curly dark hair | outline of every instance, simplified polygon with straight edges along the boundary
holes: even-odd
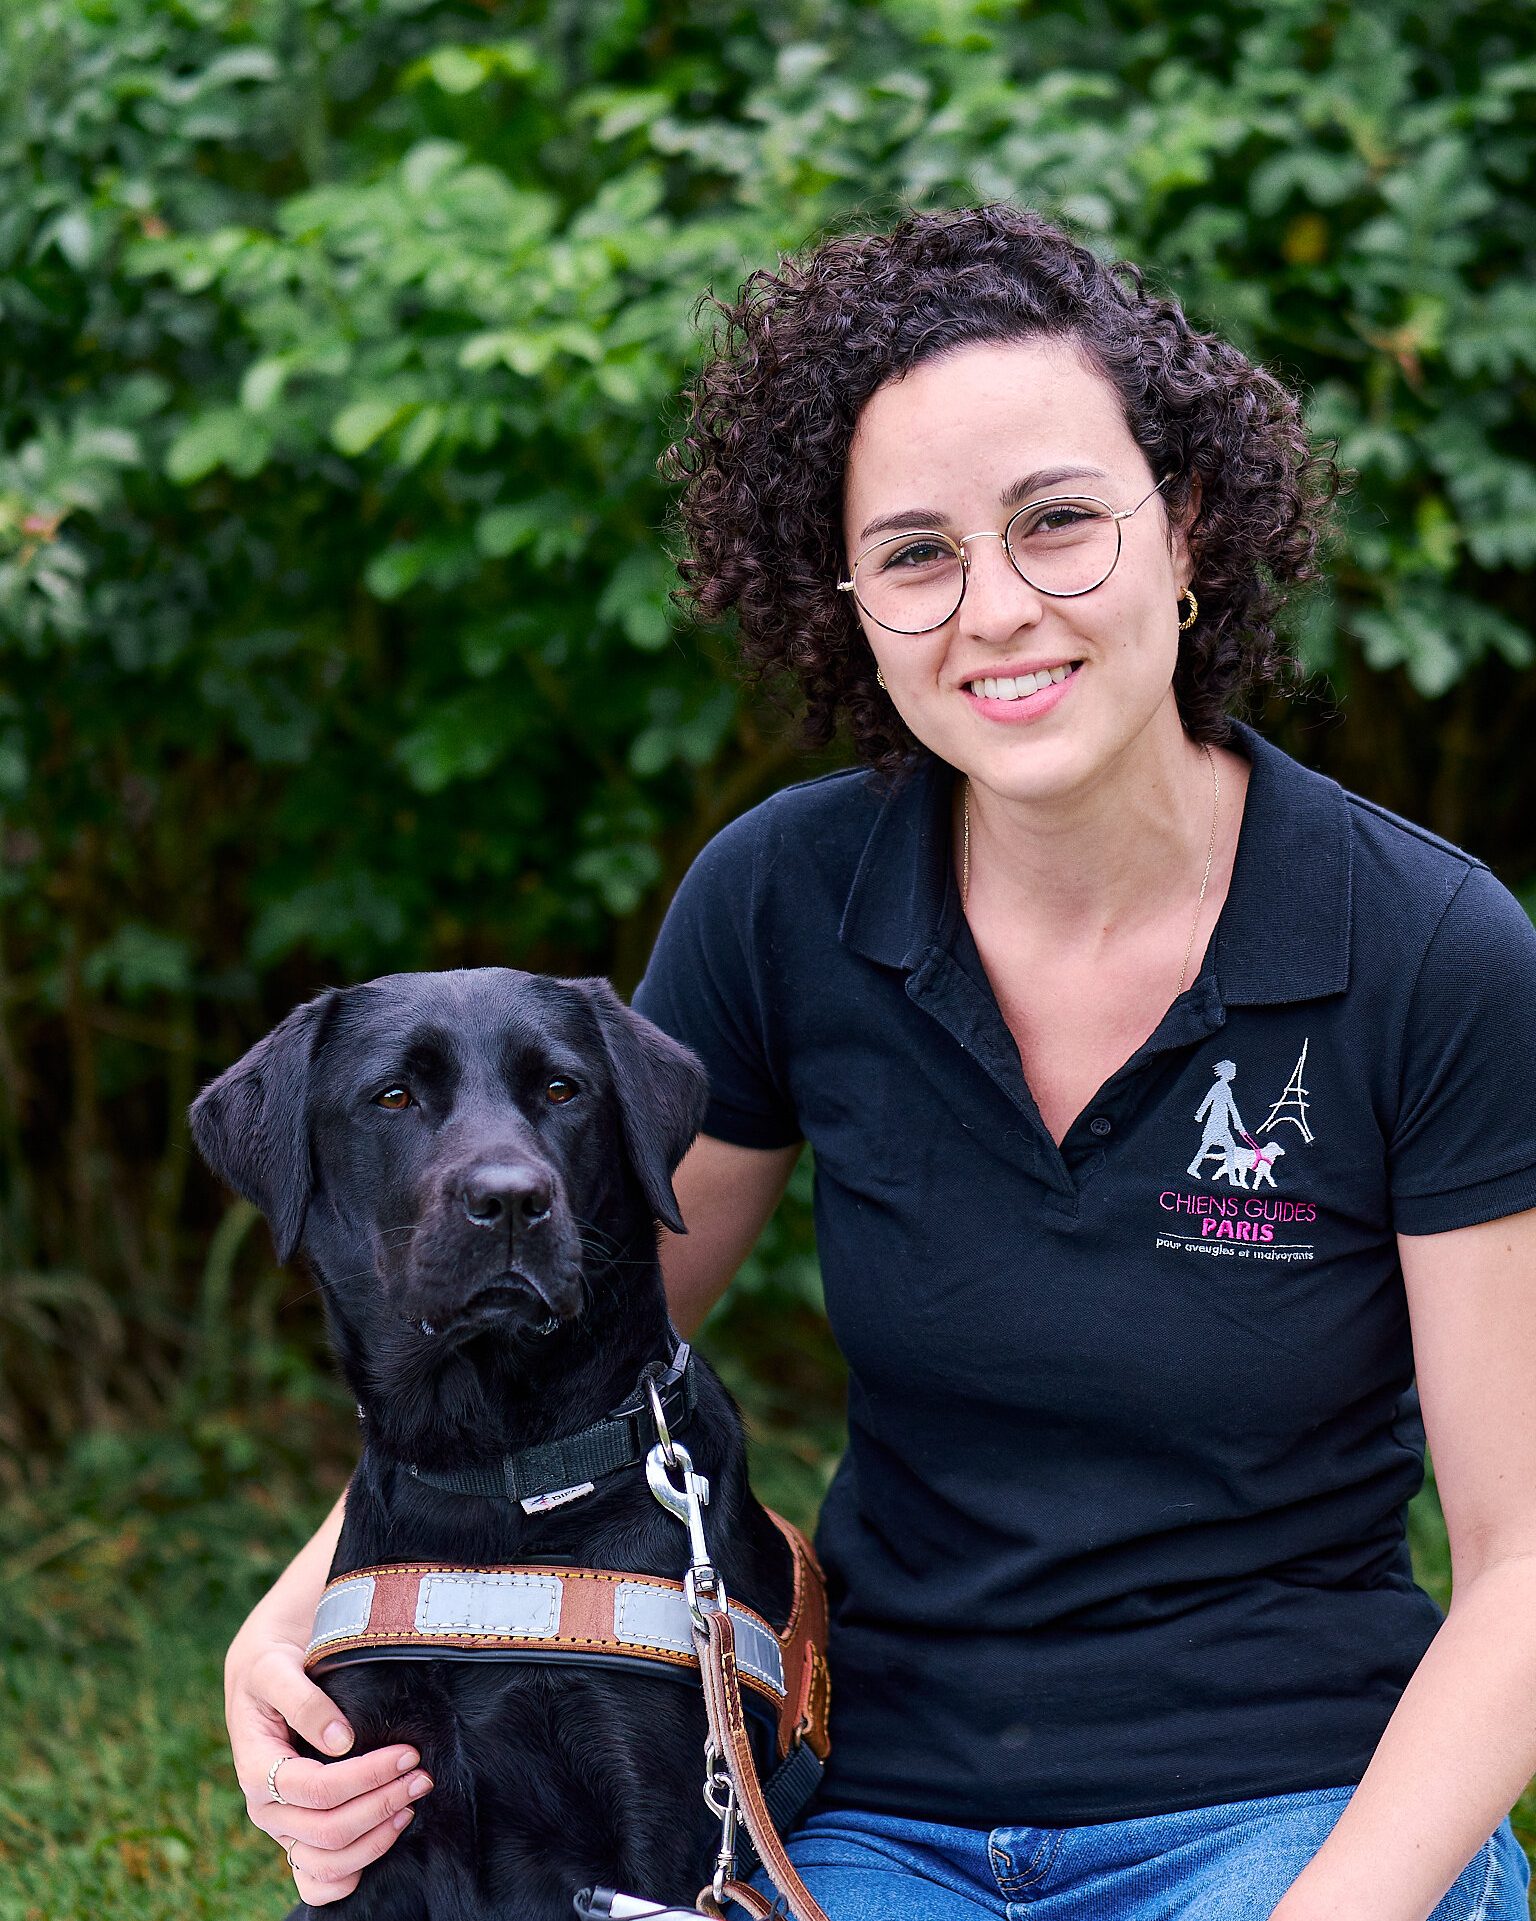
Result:
[[[1230,717],[1297,670],[1274,625],[1285,587],[1317,578],[1317,553],[1340,474],[1330,454],[1312,451],[1296,396],[1219,337],[1194,330],[1176,300],[1147,292],[1141,270],[1126,262],[1107,264],[1038,212],[1004,202],[966,209],[906,213],[891,231],[842,234],[748,276],[734,305],[704,294],[693,310],[721,315],[706,363],[685,393],[685,431],[660,457],[661,474],[682,484],[678,604],[707,621],[738,610],[742,663],[761,686],[787,673],[806,701],[802,744],[824,747],[846,714],[857,757],[891,777],[925,753],[875,681],[875,662],[837,578],[842,569],[842,494],[849,447],[862,406],[881,385],[949,349],[975,343],[1067,337],[1119,394],[1129,428],[1154,473],[1173,474],[1163,499],[1175,522],[1189,514],[1194,476],[1200,493],[1188,534],[1199,595],[1199,621],[1182,640],[1173,688],[1190,737],[1216,744],[1230,737]]]

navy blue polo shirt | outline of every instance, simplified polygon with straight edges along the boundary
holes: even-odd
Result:
[[[813,1145],[817,1236],[830,1323],[850,1369],[848,1449],[825,1502],[817,1539],[832,1589],[832,1758],[823,1801],[975,1827],[1079,1824],[1356,1781],[1442,1616],[1411,1576],[1403,1507],[1421,1483],[1423,1442],[1395,1232],[1434,1233],[1536,1207],[1536,929],[1482,862],[1315,774],[1245,727],[1233,743],[1253,764],[1231,886],[1200,972],[1151,1036],[1091,1099],[1058,1149],[1042,1123],[964,918],[950,848],[952,768],[930,755],[887,797],[857,768],[792,785],[728,825],[699,853],[669,908],[634,1006],[701,1056],[712,1082],[705,1132],[747,1146]]]

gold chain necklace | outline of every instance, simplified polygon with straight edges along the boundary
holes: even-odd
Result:
[[[1219,770],[1207,744],[1201,743],[1213,780],[1213,809],[1209,842],[1195,915],[1186,946],[1177,993],[1183,992],[1195,935],[1198,929],[1213,862],[1216,840],[1220,798]],[[963,796],[963,846],[962,907],[968,903],[969,875],[969,777],[965,776]]]

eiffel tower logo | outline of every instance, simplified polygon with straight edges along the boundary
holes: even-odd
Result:
[[[1303,1080],[1309,1042],[1308,1036],[1304,1041],[1302,1051],[1280,1098],[1272,1107],[1268,1116],[1258,1131],[1262,1134],[1273,1129],[1282,1121],[1288,1121],[1297,1126],[1304,1140],[1311,1144],[1314,1138],[1307,1121],[1307,1105],[1308,1095]]]

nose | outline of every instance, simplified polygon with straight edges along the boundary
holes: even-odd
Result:
[[[475,1168],[464,1180],[459,1194],[467,1219],[476,1226],[490,1228],[508,1226],[514,1231],[537,1225],[549,1215],[552,1198],[551,1176],[527,1163],[494,1163]]]
[[[959,612],[962,624],[984,638],[995,631],[1008,639],[1021,628],[1037,624],[1043,615],[1045,597],[1019,573],[1009,555],[1000,534],[986,531],[966,537],[968,561],[964,598]],[[991,539],[996,546],[972,549],[968,542]]]

